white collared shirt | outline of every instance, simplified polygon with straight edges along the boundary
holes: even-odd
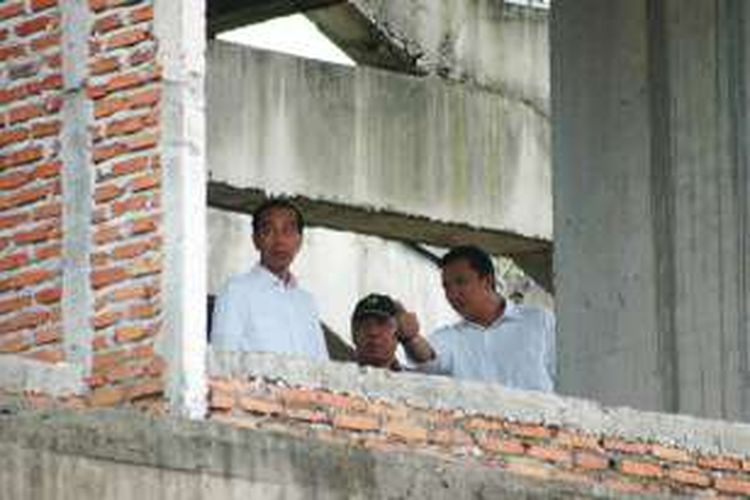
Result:
[[[316,305],[312,295],[298,286],[293,278],[286,283],[258,263],[250,272],[232,277],[217,298],[213,315],[212,342],[215,348],[220,350],[259,351],[306,356],[314,359],[327,360],[328,355]]]
[[[508,387],[549,392],[554,391],[555,367],[555,317],[548,311],[535,307],[515,304],[507,300],[505,313],[488,327],[483,326],[464,320],[452,325],[438,329],[428,339],[436,354],[434,361],[416,366],[421,371],[449,375],[462,379],[496,382]]]

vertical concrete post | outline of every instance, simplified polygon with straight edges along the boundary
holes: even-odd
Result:
[[[159,43],[159,53],[163,71],[162,149],[165,252],[165,267],[163,286],[165,314],[164,332],[157,347],[168,362],[167,395],[172,412],[194,418],[201,418],[205,412],[206,383],[205,379],[206,347],[206,182],[204,114],[205,40],[205,0],[155,0],[155,27]]]
[[[553,139],[553,172],[556,290],[560,384],[561,392],[643,408],[733,419],[750,420],[749,282],[750,218],[747,117],[748,113],[748,4],[736,0],[683,2],[678,0],[557,0],[553,5],[551,24]]]

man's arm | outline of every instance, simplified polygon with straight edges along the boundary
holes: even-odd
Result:
[[[236,292],[230,283],[222,291],[217,298],[214,308],[212,319],[212,327],[211,342],[215,348],[222,350],[242,350],[241,341],[243,325],[243,317],[241,299],[241,295]]]
[[[398,324],[398,328],[396,334],[397,339],[403,346],[408,356],[413,362],[421,364],[435,359],[435,352],[425,337],[419,334],[419,325],[417,317],[415,313],[407,311],[400,303],[397,303],[398,312],[396,318]]]

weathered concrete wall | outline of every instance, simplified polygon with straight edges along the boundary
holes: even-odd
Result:
[[[322,31],[359,63],[403,71],[438,75],[445,79],[474,83],[500,92],[548,115],[549,106],[548,17],[546,10],[530,8],[493,0],[468,1],[460,0],[349,0],[324,8],[307,11],[306,15],[317,24]]]
[[[552,33],[556,300],[558,324],[558,364],[562,391],[616,404],[629,404],[644,408],[750,420],[750,337],[748,251],[750,247],[747,118],[750,110],[746,96],[749,40],[747,2],[608,1],[554,1]]]
[[[550,175],[548,161],[548,129],[546,117],[517,100],[473,86],[447,84],[435,78],[421,79],[364,68],[354,69],[262,52],[218,42],[210,46],[208,57],[208,158],[211,181],[302,195],[315,200],[337,202],[345,205],[393,211],[447,223],[463,224],[502,236],[502,231],[531,238],[528,242],[508,243],[505,252],[537,250],[545,247],[538,242],[551,236]],[[376,213],[372,212],[373,228],[377,228]],[[338,211],[332,210],[330,215],[333,220]]]

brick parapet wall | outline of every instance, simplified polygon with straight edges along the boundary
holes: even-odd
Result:
[[[57,0],[4,1],[0,6],[0,353],[18,353],[48,362],[62,361],[65,356],[61,339],[61,266],[62,210],[60,140],[63,75],[62,69],[61,15]]]
[[[165,363],[154,351],[154,339],[161,330],[161,178],[159,149],[160,121],[161,72],[157,59],[157,43],[153,28],[154,15],[152,3],[148,1],[89,0],[93,18],[89,42],[87,95],[93,100],[92,159],[94,175],[92,224],[91,285],[94,293],[92,374],[88,381],[93,390],[92,401],[97,405],[113,405],[129,400],[161,395],[164,388],[162,379]]]
[[[209,396],[210,418],[233,425],[285,433],[316,440],[332,441],[379,451],[397,451],[424,454],[493,467],[506,472],[547,481],[563,481],[624,493],[697,495],[707,493],[750,496],[750,426],[622,409],[605,409],[589,402],[475,384],[458,383],[439,377],[407,376],[357,370],[355,366],[315,365],[298,360],[222,354],[213,362]],[[475,404],[475,396],[494,399],[490,404]]]

